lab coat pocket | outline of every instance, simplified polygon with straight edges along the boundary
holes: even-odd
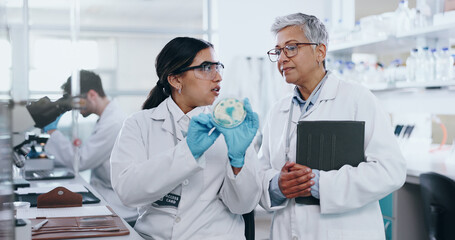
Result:
[[[172,234],[172,229],[174,220],[177,215],[177,209],[173,208],[158,208],[150,204],[150,205],[139,208],[140,215],[137,221],[135,226],[135,230],[145,239],[169,239]]]
[[[331,214],[323,215],[324,222],[327,223],[327,229],[328,239],[341,240],[385,240],[385,235],[382,218],[382,215],[380,211],[378,202],[374,202],[363,207],[341,214]]]

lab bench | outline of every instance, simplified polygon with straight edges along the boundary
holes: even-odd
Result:
[[[398,190],[380,201],[385,223],[387,240],[421,240],[428,239],[428,233],[424,222],[423,203],[421,197],[419,174],[430,172],[435,172],[449,177],[455,180],[455,156],[449,157],[451,151],[447,145],[444,149],[422,154],[404,154],[407,161],[407,174],[405,184]]]
[[[62,179],[50,180],[30,181],[30,187],[55,187],[68,185],[73,184],[80,184],[84,186],[96,196],[96,197],[100,199],[100,202],[95,204],[84,204],[84,206],[99,206],[103,205],[110,206],[99,193],[88,183],[78,174],[75,178],[71,179]],[[108,240],[121,240],[125,239],[132,240],[141,240],[143,239],[123,218],[122,220],[123,224],[127,227],[130,232],[130,235],[118,236],[101,237],[91,238],[76,238],[79,239],[85,239]]]

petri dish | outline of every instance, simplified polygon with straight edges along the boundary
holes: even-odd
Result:
[[[233,128],[241,124],[244,120],[246,116],[246,111],[245,111],[243,102],[240,101],[234,98],[225,98],[217,103],[213,110],[212,116],[215,123],[220,126],[226,128]]]

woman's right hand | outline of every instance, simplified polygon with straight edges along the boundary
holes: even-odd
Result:
[[[209,133],[214,126],[211,120],[211,115],[202,113],[192,118],[189,125],[186,141],[195,159],[197,159],[213,144],[220,134],[220,133],[216,128],[209,136]]]
[[[257,131],[259,127],[259,119],[257,113],[253,112],[251,105],[247,97],[244,101],[245,110],[247,114],[244,121],[239,126],[232,128],[225,128],[220,126],[216,128],[224,135],[226,143],[228,150],[228,154],[230,161],[232,167],[238,168],[242,168],[244,164],[244,160],[247,148],[248,148],[256,135]]]

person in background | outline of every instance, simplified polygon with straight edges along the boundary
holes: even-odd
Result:
[[[251,212],[258,204],[261,193],[261,176],[257,155],[251,143],[259,126],[258,115],[253,112],[247,98],[244,103],[247,114],[244,122],[237,127],[229,129],[215,126],[210,113],[210,106],[219,94],[222,78],[221,73],[224,67],[217,59],[212,44],[203,40],[186,37],[178,37],[168,42],[157,56],[155,66],[159,80],[144,103],[143,110],[126,119],[114,147],[111,157],[111,173],[113,187],[125,205],[139,208],[139,217],[134,229],[145,239],[233,239],[245,239],[243,214]]]
[[[54,156],[57,165],[62,165],[73,169],[73,161],[79,161],[79,171],[91,169],[90,185],[99,193],[100,193],[117,214],[133,225],[138,215],[137,210],[133,208],[124,206],[113,190],[111,185],[110,170],[110,164],[109,160],[114,143],[126,116],[115,101],[111,101],[106,95],[103,88],[101,78],[95,73],[90,71],[80,70],[80,81],[81,97],[86,104],[80,111],[84,118],[95,113],[99,117],[91,135],[79,148],[78,159],[74,159],[74,149],[70,140],[56,129],[60,117],[52,123],[44,127],[43,130],[51,135],[45,146],[47,153]],[[64,94],[71,95],[71,78],[70,76],[62,87]]]
[[[277,63],[278,70],[288,84],[295,85],[293,94],[277,102],[270,112],[264,127],[262,146],[259,152],[259,158],[265,172],[263,182],[263,193],[260,204],[268,211],[273,211],[274,215],[271,232],[271,240],[290,239],[320,240],[329,239],[385,239],[382,215],[378,201],[403,185],[406,177],[406,169],[405,162],[393,133],[389,117],[373,94],[368,89],[353,83],[342,81],[324,68],[328,42],[328,33],[322,22],[317,17],[298,13],[276,18],[271,30],[276,36],[276,46],[268,52],[270,60]],[[356,167],[345,165],[338,170],[326,171],[314,169],[295,163],[296,155],[297,122],[314,120],[348,120],[365,122],[364,150],[366,159]],[[310,205],[296,203],[294,198],[312,196],[318,199],[320,204]]]

